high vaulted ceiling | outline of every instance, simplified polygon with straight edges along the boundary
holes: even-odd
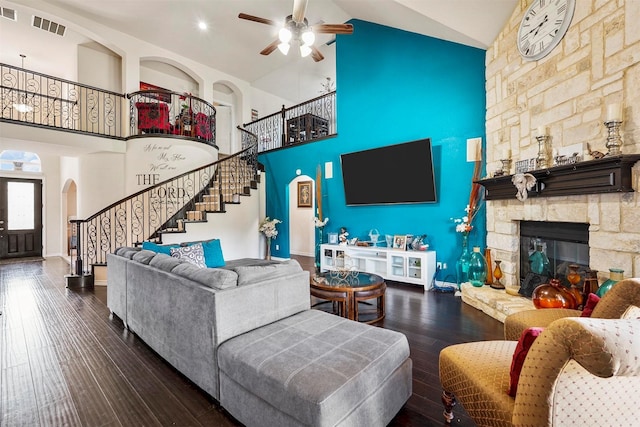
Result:
[[[278,28],[237,18],[240,12],[281,22],[292,12],[293,0],[14,0],[14,2],[36,7],[52,7],[60,12],[70,12],[102,23],[108,26],[245,80],[259,88],[293,101],[308,95],[299,87],[301,74],[315,76],[319,82],[330,76],[335,76],[335,45],[326,45],[334,36],[324,35],[317,37],[316,45],[327,59],[316,64],[310,57],[302,58],[293,50],[286,57],[277,50],[267,57],[258,53],[277,37]],[[518,0],[309,0],[306,15],[310,24],[321,23],[342,23],[354,18],[485,49],[491,45],[514,10]],[[208,24],[208,29],[202,32],[197,25],[200,20]]]

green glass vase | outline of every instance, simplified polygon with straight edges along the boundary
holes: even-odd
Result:
[[[477,287],[481,287],[485,285],[487,274],[487,263],[484,257],[480,251],[480,247],[474,247],[472,253],[470,257],[468,271],[469,281],[473,286]]]
[[[615,284],[623,279],[624,270],[616,268],[609,268],[610,274],[609,279],[604,282],[598,289],[596,292],[596,295],[602,298]]]

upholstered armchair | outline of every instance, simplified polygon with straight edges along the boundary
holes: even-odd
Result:
[[[619,282],[608,291],[596,305],[590,317],[601,318],[620,318],[630,305],[634,305],[640,307],[640,278],[624,279]],[[504,334],[506,340],[518,340],[522,332],[529,327],[545,327],[555,320],[567,317],[581,317],[581,311],[568,309],[551,309],[527,310],[512,314],[506,317],[504,324]]]
[[[440,379],[444,390],[445,418],[448,423],[453,418],[452,407],[458,401],[479,426],[610,426],[637,425],[640,415],[640,319],[613,319],[569,317],[557,320],[548,325],[533,343],[524,360],[515,397],[508,395],[512,357],[517,345],[517,341],[491,341],[464,343],[447,347],[440,352]]]
[[[171,133],[172,126],[169,119],[169,108],[166,103],[158,102],[153,103],[138,102],[134,103],[137,109],[138,117],[138,129],[140,133]]]

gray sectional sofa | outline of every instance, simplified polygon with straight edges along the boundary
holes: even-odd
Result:
[[[355,322],[315,310],[310,310],[309,275],[295,260],[282,262],[248,259],[228,261],[224,268],[201,268],[167,255],[137,248],[119,248],[115,253],[107,255],[108,276],[107,305],[126,325],[162,357],[214,398],[239,421],[247,425],[333,426],[386,425],[404,404],[411,394],[411,361],[406,337],[400,333]]]

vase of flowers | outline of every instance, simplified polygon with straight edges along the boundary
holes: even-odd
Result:
[[[278,231],[276,225],[279,223],[281,223],[281,221],[275,218],[271,220],[269,217],[265,217],[259,224],[259,231],[265,235],[267,241],[266,244],[266,252],[265,259],[270,260],[271,258],[271,240],[278,236]]]
[[[468,246],[468,238],[469,234],[473,228],[472,221],[477,212],[477,208],[472,209],[468,204],[465,209],[466,215],[461,218],[452,218],[455,224],[455,229],[462,237],[462,245],[461,254],[456,263],[456,277],[458,285],[469,281],[469,266],[471,255]]]

